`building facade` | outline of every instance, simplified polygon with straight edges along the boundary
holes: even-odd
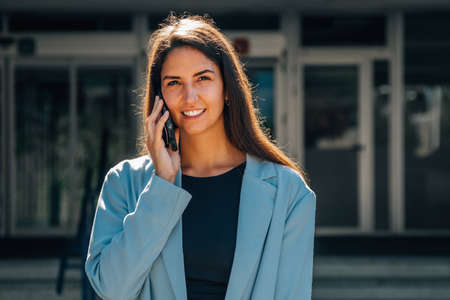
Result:
[[[301,163],[317,196],[317,235],[326,237],[355,236],[450,236],[450,3],[446,1],[429,1],[425,3],[406,1],[384,1],[366,6],[349,1],[286,3],[250,10],[237,3],[217,4],[196,3],[190,11],[209,14],[231,39],[240,52],[255,91],[255,105],[259,108],[264,126],[281,147]],[[145,51],[148,38],[171,9],[184,12],[187,4],[153,4],[131,1],[127,7],[99,0],[88,5],[69,1],[60,7],[47,2],[22,1],[20,6],[13,1],[3,1],[0,28],[1,161],[0,238],[45,237],[62,237],[75,234],[82,212],[82,199],[98,190],[106,170],[121,160],[137,156],[137,138],[142,132],[138,109],[146,65]],[[245,7],[262,5],[248,0]]]

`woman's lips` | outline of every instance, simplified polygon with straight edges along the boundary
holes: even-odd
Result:
[[[199,118],[200,117],[205,113],[206,109],[204,109],[203,112],[200,113],[200,114],[193,116],[188,116],[183,113],[182,114],[183,118],[186,119],[190,120]]]

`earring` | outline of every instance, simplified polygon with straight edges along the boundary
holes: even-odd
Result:
[[[230,104],[230,100],[229,99],[225,99],[225,103],[228,107]]]

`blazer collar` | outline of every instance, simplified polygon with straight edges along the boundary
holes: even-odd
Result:
[[[251,155],[246,154],[246,165],[243,176],[240,198],[236,245],[232,267],[227,289],[225,300],[240,299],[248,287],[249,281],[256,272],[264,243],[270,223],[274,204],[274,200],[276,188],[267,181],[270,178],[276,176],[276,171],[272,163],[265,162]],[[172,286],[176,300],[187,300],[186,284],[183,253],[182,248],[182,223],[180,218],[162,251],[163,260],[165,264]],[[175,185],[181,187],[181,168],[176,175]]]

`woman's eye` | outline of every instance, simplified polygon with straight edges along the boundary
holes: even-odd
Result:
[[[200,76],[199,79],[199,81],[208,80],[209,80],[211,79],[207,76]]]
[[[177,84],[180,83],[176,80],[171,80],[173,81],[168,82],[168,86],[172,86]]]

